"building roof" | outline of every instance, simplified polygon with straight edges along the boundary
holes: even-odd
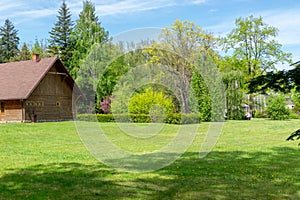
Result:
[[[0,100],[20,100],[27,99],[39,84],[53,65],[58,62],[63,66],[59,58],[55,57],[49,58],[43,58],[38,61],[30,60],[26,61],[14,62],[0,64]],[[71,83],[74,84],[72,77],[71,79]],[[64,69],[67,74],[67,71],[64,67]]]

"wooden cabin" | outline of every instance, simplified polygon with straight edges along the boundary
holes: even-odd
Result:
[[[69,120],[73,119],[73,106],[75,101],[81,94],[74,81],[58,57],[44,58],[40,59],[38,54],[34,54],[32,60],[6,63],[0,64],[0,122],[16,122],[39,121],[54,121]]]

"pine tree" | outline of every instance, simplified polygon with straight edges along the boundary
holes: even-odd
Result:
[[[19,38],[17,35],[18,31],[17,31],[12,23],[9,19],[6,19],[4,25],[5,26],[0,27],[0,62],[9,62],[11,58],[16,57],[19,51],[18,49],[19,39]]]
[[[19,57],[20,60],[30,60],[31,58],[31,54],[26,43],[23,43],[23,45],[18,57]]]
[[[19,61],[30,60],[31,58],[31,54],[26,43],[23,43],[21,50],[18,55],[10,59],[10,61]]]
[[[69,67],[69,63],[71,58],[71,54],[70,50],[71,42],[70,36],[73,28],[73,23],[71,19],[71,13],[65,2],[64,0],[58,12],[57,18],[58,20],[55,24],[51,31],[49,33],[50,35],[48,51],[51,56],[59,55],[61,60],[67,68]]]
[[[108,39],[108,32],[104,30],[100,23],[98,18],[95,13],[95,6],[89,1],[83,1],[83,9],[79,15],[79,18],[74,28],[74,31],[72,35],[73,47],[72,57],[71,62],[71,74],[76,78],[77,71],[79,70],[80,63],[82,59],[84,59],[87,55],[92,46],[97,43],[100,43]]]

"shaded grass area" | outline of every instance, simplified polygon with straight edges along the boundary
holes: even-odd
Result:
[[[277,122],[266,120],[252,120],[250,121],[230,121],[225,123],[222,134],[217,145],[211,153],[204,159],[199,159],[199,151],[204,135],[208,128],[208,123],[201,124],[197,135],[192,145],[184,155],[169,166],[157,171],[146,173],[134,173],[120,172],[98,162],[86,151],[77,134],[73,122],[29,124],[12,124],[0,125],[0,199],[300,199],[300,153],[296,143],[284,141],[286,137],[295,129],[299,129],[300,120],[282,121]],[[118,132],[115,139],[113,133],[118,131],[112,124],[105,124],[109,137],[115,140],[127,141],[129,138],[122,138]],[[170,131],[164,133],[168,139]],[[172,125],[166,129],[172,129]]]

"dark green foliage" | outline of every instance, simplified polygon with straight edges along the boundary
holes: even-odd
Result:
[[[69,64],[71,57],[71,40],[70,36],[72,31],[73,25],[73,23],[71,19],[71,13],[64,0],[64,2],[61,5],[60,9],[59,9],[57,17],[58,21],[54,24],[54,26],[50,32],[49,33],[50,35],[48,51],[49,52],[51,56],[59,55],[61,60],[68,69],[70,71]]]
[[[173,124],[195,124],[200,123],[200,115],[195,113],[186,114],[184,113],[174,113],[167,116],[166,123]]]
[[[17,31],[12,23],[9,19],[6,19],[4,24],[1,28],[0,26],[0,63],[2,63],[9,62],[13,57],[17,56],[19,51],[18,48],[19,42],[19,38],[17,35],[18,31]]]
[[[294,139],[299,140],[300,140],[300,129],[297,130],[290,135],[287,139],[288,141],[291,140],[293,141]],[[300,146],[300,143],[297,145]]]
[[[274,96],[269,98],[267,101],[267,109],[268,115],[271,119],[276,120],[284,120],[289,118],[290,112],[290,111],[286,106],[285,100],[284,96],[280,95],[276,96]]]
[[[226,100],[226,104],[227,114],[226,112],[227,119],[232,119],[239,120],[243,118],[244,114],[245,114],[242,106],[243,94],[241,91],[241,89],[243,85],[243,74],[238,71],[232,71],[223,75],[223,80],[225,87]]]
[[[17,56],[13,57],[10,61],[19,61],[30,60],[31,58],[31,54],[26,43],[25,44],[24,42],[21,50]]]
[[[155,120],[161,116],[155,116],[147,114],[81,114],[77,115],[77,121],[103,122],[122,122],[127,123],[125,122],[142,123],[153,123],[157,122],[161,123],[163,121],[159,120]],[[170,124],[196,124],[200,122],[198,114],[188,114],[174,113],[172,114],[168,114],[164,120],[163,122]]]
[[[101,102],[106,98],[110,97],[113,91],[114,87],[118,81],[120,76],[124,74],[128,70],[128,66],[124,63],[124,57],[122,54],[122,47],[119,45],[115,45],[109,42],[105,43],[99,44],[94,45],[84,60],[82,60],[80,71],[78,71],[76,81],[81,90],[82,90],[88,101],[96,105],[93,109],[97,112],[101,112],[100,107]]]
[[[225,90],[222,78],[222,74],[218,72],[218,68],[216,62],[216,58],[205,53],[203,53],[203,54],[198,60],[197,69],[201,74],[201,76],[204,80],[209,92],[211,103],[211,121],[217,122],[224,121],[224,112],[226,108],[226,105]]]
[[[269,72],[264,75],[259,76],[253,79],[249,82],[249,88],[250,92],[260,92],[264,93],[268,90],[271,89],[277,92],[284,92],[284,93],[288,92],[296,86],[296,90],[300,91],[300,78],[299,80],[300,74],[300,65],[297,65],[294,69],[288,70],[289,71],[284,70],[276,72],[275,71]]]
[[[82,60],[87,56],[93,45],[97,43],[101,43],[108,40],[108,32],[104,30],[98,18],[95,13],[95,7],[91,1],[83,1],[83,10],[80,12],[79,17],[74,28],[74,30],[71,35],[72,43],[72,58],[70,64],[71,71],[71,75],[75,78],[77,77],[77,73],[79,70]]]
[[[209,92],[209,90],[200,73],[201,72],[195,71],[192,78],[191,82],[191,86],[193,90],[194,94],[195,98],[196,96],[197,106],[197,112],[199,112],[201,121],[209,121],[211,120],[212,106],[211,98]]]
[[[292,99],[294,103],[293,111],[298,114],[300,114],[300,92],[297,91],[297,87],[296,86],[293,90],[292,88]]]

